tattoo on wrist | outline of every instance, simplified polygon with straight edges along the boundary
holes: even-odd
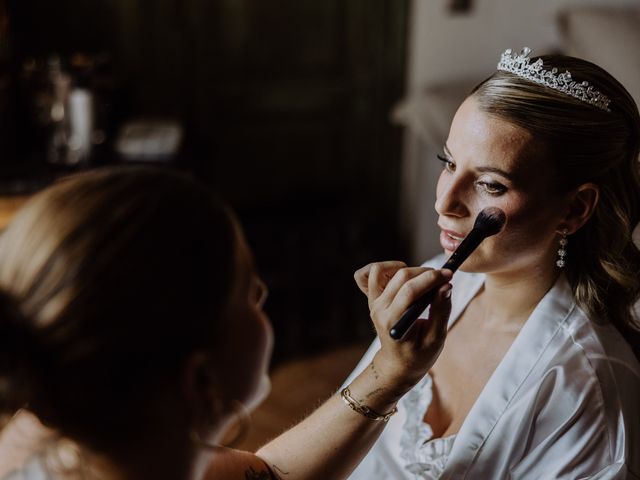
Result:
[[[370,365],[370,367],[373,373],[375,379],[377,380],[379,379],[379,375],[376,369],[373,360]]]

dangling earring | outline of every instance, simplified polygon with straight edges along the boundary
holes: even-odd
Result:
[[[557,267],[561,268],[565,267],[566,263],[565,258],[567,254],[566,248],[568,244],[567,233],[568,235],[568,231],[565,227],[561,233],[562,237],[559,242],[560,247],[557,252],[558,256],[556,263]]]
[[[230,404],[235,414],[238,424],[232,439],[228,440],[223,444],[212,444],[205,441],[200,434],[196,427],[191,427],[189,434],[191,441],[197,446],[211,450],[216,450],[220,448],[233,448],[239,445],[246,437],[249,431],[251,423],[251,418],[248,410],[241,402],[234,400],[230,402]],[[211,420],[209,423],[212,424]]]

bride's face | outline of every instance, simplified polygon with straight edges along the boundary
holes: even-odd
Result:
[[[485,240],[460,268],[465,271],[533,274],[535,270],[553,268],[558,247],[558,232],[561,228],[563,219],[568,210],[568,201],[564,196],[552,192],[552,172],[543,150],[527,131],[515,125],[481,111],[476,100],[470,96],[459,108],[454,118],[442,157],[443,169],[438,182],[435,208],[439,215],[440,241],[447,254],[455,250],[464,236],[472,229],[477,214],[486,207],[493,206],[501,208],[506,214],[507,222],[502,232]]]

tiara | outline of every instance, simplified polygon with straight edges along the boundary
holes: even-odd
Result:
[[[500,60],[497,66],[498,70],[510,72],[520,77],[540,84],[569,95],[591,105],[608,112],[610,111],[609,106],[610,100],[607,96],[596,90],[586,81],[579,83],[573,80],[570,71],[559,74],[557,67],[550,70],[543,69],[543,62],[540,58],[531,65],[529,55],[531,51],[528,47],[524,47],[520,54],[514,54],[511,49],[507,49],[501,56]]]

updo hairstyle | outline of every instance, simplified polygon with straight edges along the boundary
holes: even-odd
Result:
[[[593,215],[587,223],[570,237],[565,270],[578,304],[591,318],[612,322],[640,354],[640,334],[638,322],[633,313],[633,306],[640,296],[640,251],[631,236],[640,219],[640,118],[636,104],[625,88],[603,69],[588,61],[561,55],[540,56],[546,69],[557,68],[559,72],[569,71],[577,82],[586,81],[611,99],[608,112],[563,93],[504,71],[498,71],[475,88],[471,95],[478,101],[480,110],[526,129],[541,143],[547,167],[552,172],[553,184],[547,187],[553,192],[565,192],[591,181],[599,187],[599,201]]]

